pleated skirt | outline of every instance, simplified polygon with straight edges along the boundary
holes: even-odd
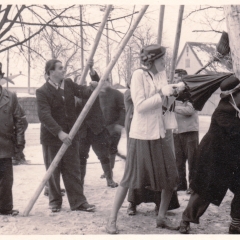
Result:
[[[157,191],[161,191],[163,189],[173,189],[177,186],[178,180],[178,176],[176,162],[171,148],[169,142],[165,138],[161,138],[156,140],[142,140],[129,138],[128,144],[127,157],[124,173],[123,177],[120,184],[121,186],[134,189],[147,188],[151,190]]]

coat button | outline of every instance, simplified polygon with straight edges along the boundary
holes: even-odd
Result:
[[[5,109],[4,112],[5,113],[8,111]]]
[[[8,126],[7,122],[6,124],[5,122],[5,126]]]

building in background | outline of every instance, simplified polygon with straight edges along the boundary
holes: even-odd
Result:
[[[206,65],[216,52],[216,43],[191,42],[186,42],[186,43],[181,53],[178,58],[177,63],[176,69],[185,69],[188,73],[189,75],[194,74],[205,65]],[[201,74],[218,73],[228,73],[230,72],[226,65],[222,62],[219,62],[215,61],[209,65],[205,70],[201,71]]]
[[[176,69],[185,69],[188,73],[190,75],[194,74],[209,62],[212,58],[216,52],[216,43],[191,42],[186,42],[184,47],[178,58],[177,62]],[[203,109],[199,114],[202,115],[212,115],[220,100],[220,89],[218,89],[209,99],[206,103]],[[206,69],[200,72],[200,74],[208,74],[227,73],[231,72],[225,63],[219,61],[215,61],[209,65]]]

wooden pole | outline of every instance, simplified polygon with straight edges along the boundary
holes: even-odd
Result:
[[[112,5],[108,5],[105,12],[104,16],[101,23],[99,27],[99,29],[94,42],[92,49],[88,58],[88,60],[85,67],[82,71],[81,77],[79,81],[76,82],[81,85],[84,83],[84,82],[86,78],[89,68],[89,61],[93,59],[95,53],[101,37],[102,33],[104,29],[105,23],[106,25],[107,20],[112,8]]]
[[[171,64],[170,78],[170,82],[174,81],[173,80],[174,75],[175,71],[176,64],[178,51],[180,39],[181,33],[182,21],[184,9],[184,5],[180,5],[178,19],[176,34],[175,39],[173,54]]]
[[[9,48],[7,51],[7,78],[9,78]],[[8,90],[8,80],[6,83],[6,84]]]
[[[161,44],[162,40],[162,36],[163,28],[164,17],[165,5],[161,5],[160,8],[159,21],[158,30],[158,34],[157,43],[160,44]]]
[[[30,60],[31,62],[30,57],[30,40],[29,38],[28,44],[28,92],[30,95]],[[30,31],[31,31],[29,27],[29,36],[30,38]]]
[[[83,33],[82,18],[82,5],[80,5],[80,25],[81,23],[80,29],[81,45],[81,71],[83,71],[84,67],[84,56],[83,41]],[[86,81],[84,81],[83,84],[86,84]]]
[[[146,11],[148,7],[148,5],[144,5],[146,6],[143,6],[134,22],[126,35],[119,45],[117,50],[114,56],[109,64],[105,70],[105,71],[99,82],[97,87],[92,94],[79,116],[69,134],[69,138],[73,139],[85,118],[90,109],[98,95],[103,85],[112,69],[116,63],[119,57],[127,43],[128,42],[143,16]],[[66,151],[68,147],[67,145],[63,143],[57,154],[54,159],[47,171],[44,177],[36,191],[31,199],[28,204],[23,214],[23,216],[28,216],[33,206],[40,194],[46,183],[50,177],[60,161]]]
[[[228,31],[230,49],[231,53],[232,63],[233,67],[233,71],[238,79],[240,79],[240,46],[239,42],[240,30],[240,5],[225,5],[224,8],[226,23]]]

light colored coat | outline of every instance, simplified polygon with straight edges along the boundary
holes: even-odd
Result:
[[[154,140],[165,137],[165,130],[163,122],[162,107],[162,99],[158,91],[164,86],[168,84],[167,82],[166,71],[161,72],[156,76],[152,76],[154,80],[149,76],[148,72],[141,69],[137,69],[133,74],[131,82],[131,93],[132,99],[134,106],[134,112],[130,130],[129,137],[131,138],[143,140]]]
[[[183,102],[179,101],[175,101],[175,114],[178,125],[178,129],[174,130],[174,133],[181,133],[195,131],[199,131],[199,124],[198,113],[193,107],[191,103],[187,101]]]

